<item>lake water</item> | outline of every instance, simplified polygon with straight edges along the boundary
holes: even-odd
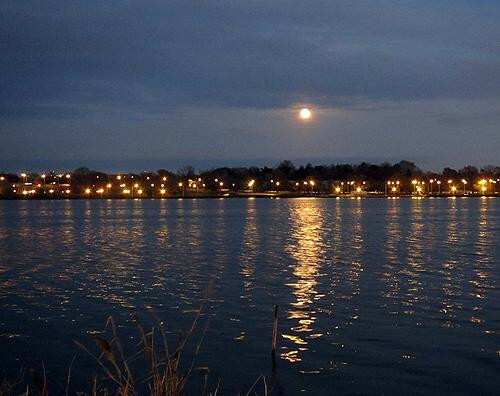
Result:
[[[98,370],[89,357],[74,345],[73,339],[94,347],[89,331],[103,329],[107,316],[113,314],[127,348],[133,351],[135,331],[130,314],[138,312],[147,324],[155,322],[145,306],[150,307],[171,331],[186,329],[193,318],[193,311],[208,297],[200,322],[201,329],[209,324],[195,365],[209,367],[210,387],[220,379],[220,394],[245,393],[262,372],[274,394],[476,394],[500,394],[500,199],[461,198],[409,199],[310,199],[250,199],[42,201],[0,201],[0,377],[15,378],[21,369],[45,365],[55,395],[63,388],[69,364],[75,354],[73,387],[89,389],[91,373]],[[270,353],[274,303],[280,305],[277,367],[273,374]]]

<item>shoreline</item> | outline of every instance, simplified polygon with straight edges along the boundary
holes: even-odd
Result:
[[[423,194],[417,195],[409,194],[389,195],[373,193],[361,194],[307,194],[285,193],[237,193],[215,194],[193,194],[161,196],[140,196],[136,197],[111,195],[113,196],[87,196],[83,195],[65,196],[24,196],[20,197],[16,196],[0,196],[0,201],[16,201],[51,200],[55,201],[66,200],[168,200],[191,199],[241,199],[245,198],[250,199],[262,199],[266,198],[271,199],[295,199],[312,198],[335,199],[401,199],[448,198],[496,198],[500,197],[500,193],[492,194]]]

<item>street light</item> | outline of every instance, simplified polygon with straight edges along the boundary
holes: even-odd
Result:
[[[482,187],[480,188],[483,193],[485,193],[487,190],[486,183],[488,182],[484,179],[482,179],[479,181],[479,185]]]
[[[462,181],[464,190],[464,195],[466,195],[466,187],[467,181],[464,179],[460,180]]]
[[[416,186],[418,182],[417,180],[412,180],[412,183],[414,187],[414,193],[416,193]]]

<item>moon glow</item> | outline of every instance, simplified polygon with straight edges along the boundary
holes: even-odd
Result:
[[[310,110],[307,108],[302,108],[299,113],[299,117],[303,120],[307,120],[311,118],[312,114]]]

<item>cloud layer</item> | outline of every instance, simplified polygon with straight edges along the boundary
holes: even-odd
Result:
[[[12,130],[34,130],[35,125],[50,138],[54,122],[72,122],[72,127],[79,131],[90,125],[87,119],[101,116],[104,124],[113,116],[133,115],[152,124],[160,116],[166,129],[183,128],[184,123],[169,121],[169,115],[183,109],[262,111],[289,109],[307,103],[315,108],[386,112],[388,108],[406,108],[418,102],[446,103],[445,110],[468,103],[486,103],[485,108],[477,107],[467,120],[486,112],[491,113],[492,104],[500,100],[500,4],[492,1],[379,1],[157,1],[32,1],[4,0],[0,6],[0,66],[1,84],[0,107],[0,133],[9,134],[9,142],[16,144]],[[455,114],[452,110],[431,126],[437,134],[443,122],[453,122]],[[200,137],[195,129],[204,127],[201,123],[185,133]],[[476,124],[480,131],[485,127],[481,117]],[[498,113],[493,111],[492,117],[498,120]],[[251,151],[250,157],[261,157]]]

